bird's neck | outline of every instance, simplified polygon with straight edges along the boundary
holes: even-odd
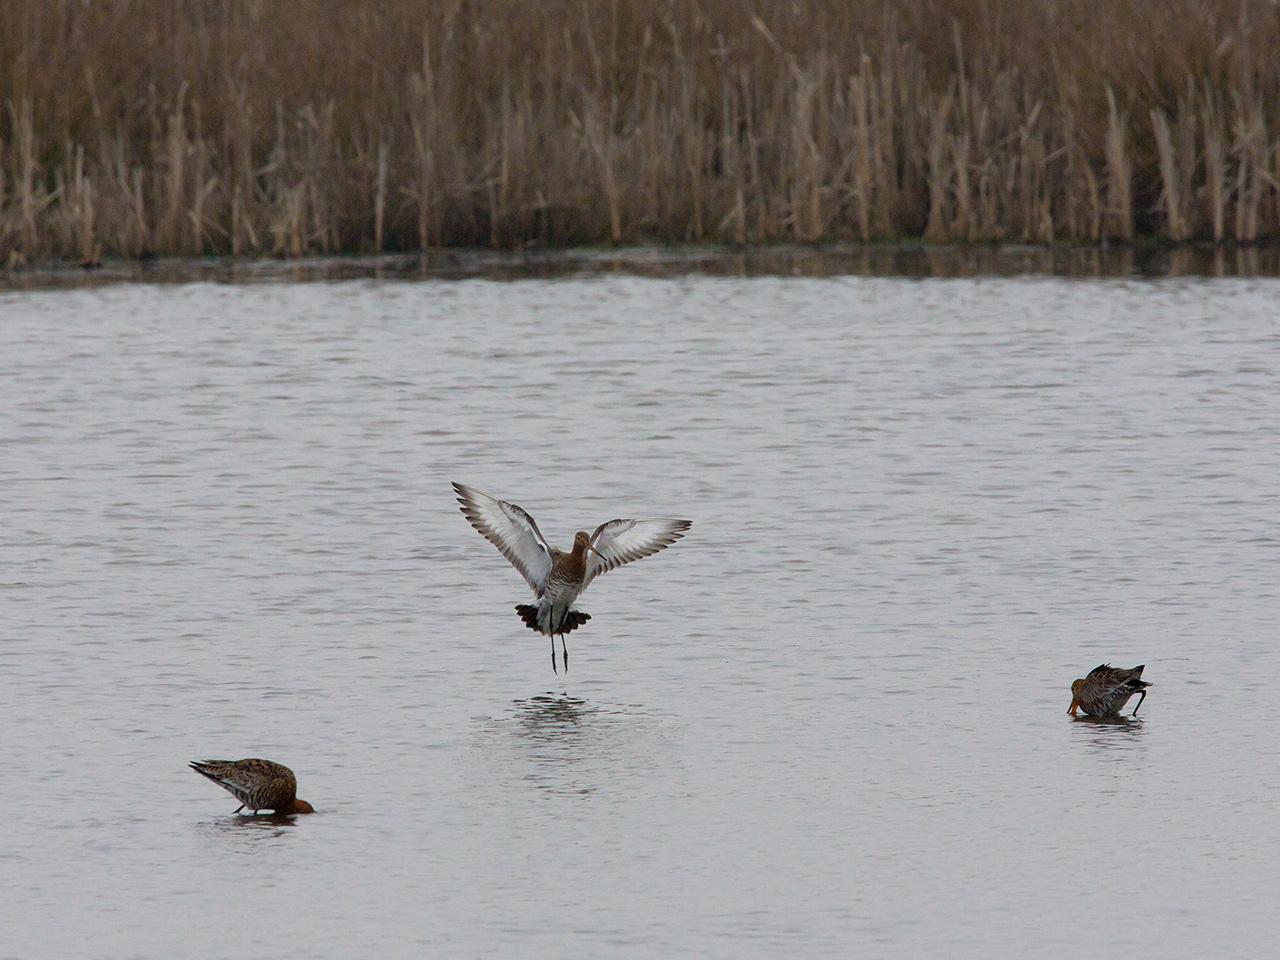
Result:
[[[576,578],[580,578],[585,575],[587,550],[585,544],[575,542],[570,552],[562,555],[565,572]]]

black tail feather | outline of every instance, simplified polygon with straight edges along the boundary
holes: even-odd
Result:
[[[562,623],[555,633],[566,634],[581,626],[591,619],[590,615],[582,611],[574,610],[569,610],[565,615]],[[540,632],[538,625],[538,606],[529,604],[520,604],[515,606],[515,610],[525,625],[534,630]]]

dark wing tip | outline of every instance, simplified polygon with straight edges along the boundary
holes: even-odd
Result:
[[[667,546],[682,538],[691,527],[692,521],[681,519],[666,519],[667,528],[662,535],[663,536],[662,545]]]
[[[222,779],[209,768],[212,761],[204,761],[202,762],[192,761],[189,765],[192,770],[202,776],[216,783],[222,784]]]

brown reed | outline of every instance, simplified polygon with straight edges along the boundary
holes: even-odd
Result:
[[[536,245],[925,239],[932,242],[1194,240],[1251,242],[1280,236],[1280,6],[1268,0],[601,0],[201,0],[8,0],[0,5],[0,262],[225,253],[240,255],[399,251],[463,245],[520,248]]]

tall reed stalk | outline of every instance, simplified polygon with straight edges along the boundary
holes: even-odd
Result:
[[[1280,236],[1280,6],[1268,0],[807,0],[383,0],[375,5],[338,0],[7,0],[0,4],[0,265],[56,258],[204,254],[267,255],[410,250],[460,245],[518,248],[536,245],[928,239],[936,242],[1198,240],[1251,242]]]

